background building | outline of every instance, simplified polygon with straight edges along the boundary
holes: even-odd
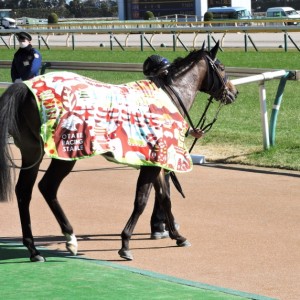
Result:
[[[119,16],[119,20],[139,20],[144,19],[144,16],[147,11],[151,11],[155,17],[162,17],[170,15],[184,15],[197,16],[199,20],[203,20],[203,17],[208,8],[212,7],[221,6],[241,6],[247,8],[251,13],[251,0],[118,0]]]

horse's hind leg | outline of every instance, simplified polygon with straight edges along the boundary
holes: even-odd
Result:
[[[46,201],[54,215],[60,226],[63,234],[64,234],[67,240],[66,246],[69,251],[74,255],[78,254],[77,253],[78,246],[76,237],[73,233],[73,229],[63,210],[58,201],[57,196],[57,192],[60,185],[63,180],[71,171],[75,165],[75,161],[67,161],[52,159],[50,165],[39,184],[39,188]]]
[[[44,261],[44,258],[41,256],[39,251],[35,248],[34,241],[31,228],[31,221],[29,208],[32,195],[32,190],[37,176],[40,163],[37,163],[35,166],[26,170],[25,169],[21,170],[19,176],[18,181],[15,188],[18,204],[19,211],[22,230],[23,238],[23,242],[24,246],[26,246],[30,253],[30,257],[31,261]],[[24,161],[24,157],[22,154],[22,159],[23,161],[22,165],[23,169],[27,164]]]
[[[30,111],[31,105],[26,106],[29,110],[26,116],[30,116],[30,122],[25,118],[21,116],[20,122],[23,126],[19,126],[19,135],[13,133],[14,141],[16,145],[20,150],[22,159],[22,164],[15,190],[18,203],[19,212],[23,237],[23,244],[26,246],[30,253],[30,257],[31,261],[44,261],[44,258],[40,254],[40,253],[35,247],[31,227],[30,208],[30,204],[32,196],[32,192],[37,176],[40,164],[43,157],[43,152],[39,135],[39,115],[33,115]]]
[[[118,252],[121,257],[128,260],[132,260],[133,257],[129,248],[129,242],[132,235],[134,229],[140,216],[144,210],[146,206],[153,183],[156,179],[160,172],[160,168],[156,167],[141,167],[140,173],[138,178],[135,198],[134,205],[134,209],[126,225],[121,234],[122,240],[122,247]]]

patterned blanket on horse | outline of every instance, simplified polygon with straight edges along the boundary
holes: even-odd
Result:
[[[115,162],[137,167],[142,166],[159,166],[165,169],[178,172],[186,172],[192,169],[191,158],[184,144],[185,135],[188,125],[164,91],[156,86],[152,81],[143,80],[120,85],[107,84],[69,72],[52,72],[24,82],[36,97],[41,119],[41,136],[43,140],[46,154],[53,158],[68,160],[78,159],[101,154],[107,159]]]

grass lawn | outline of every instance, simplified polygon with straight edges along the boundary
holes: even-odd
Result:
[[[210,132],[196,144],[193,153],[204,154],[207,161],[217,161],[295,170],[300,170],[300,111],[299,106],[300,84],[296,81],[288,81],[284,92],[283,99],[277,122],[275,146],[268,150],[264,150],[260,117],[259,89],[258,83],[243,84],[238,86],[240,92],[237,100],[234,104],[224,107],[219,114],[218,120]],[[293,51],[285,52],[277,50],[256,52],[252,51],[246,52],[234,49],[230,50],[226,49],[226,52],[218,52],[218,57],[226,66],[237,67],[262,68],[293,70],[300,69],[299,52]],[[48,50],[44,47],[41,51],[44,61],[82,61],[142,63],[154,51],[110,51],[106,49],[94,48],[78,48],[74,51],[69,48],[55,48]],[[106,82],[115,83],[121,83],[143,78],[143,73],[78,71],[78,73]],[[268,114],[270,118],[279,80],[266,81]],[[195,124],[202,113],[208,97],[206,94],[199,94],[192,109],[191,114]],[[182,51],[173,52],[167,49],[161,49],[155,53],[161,54],[171,60],[179,56],[186,56],[188,52]],[[11,60],[15,51],[11,49],[1,49],[1,60]],[[3,68],[0,72],[0,81],[10,81],[9,70]],[[210,110],[210,119],[214,114],[214,109]],[[187,144],[193,142],[189,137]]]
[[[27,257],[28,251],[23,246],[16,244],[10,244],[2,243],[0,239],[0,257],[1,295],[3,299],[9,300],[20,299],[21,294],[22,300],[37,299],[62,299],[66,300],[77,299],[116,299],[130,300],[136,298],[141,300],[156,299],[162,300],[177,299],[187,299],[192,300],[196,299],[215,300],[245,300],[249,299],[264,300],[272,300],[270,298],[195,282],[188,281],[152,272],[145,271],[103,261],[66,257],[54,251],[40,249],[43,254],[48,260],[44,263],[31,263]]]

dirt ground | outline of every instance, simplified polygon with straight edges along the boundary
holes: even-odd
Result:
[[[112,262],[226,288],[287,300],[300,300],[300,187],[299,183],[300,173],[252,168],[208,164],[195,166],[192,172],[178,175],[186,196],[184,200],[172,186],[172,198],[173,212],[180,225],[180,232],[192,243],[192,247],[184,248],[176,247],[176,242],[169,239],[159,240],[150,240],[150,218],[153,206],[154,193],[152,192],[148,205],[137,226],[130,245],[134,256],[134,261],[125,261],[119,257],[117,252],[121,247],[120,234],[132,211],[135,188],[138,171],[124,166],[112,164],[99,157],[79,161],[72,172],[63,183],[59,192],[60,201],[75,230],[79,243],[79,255]],[[53,249],[64,250],[64,243],[57,223],[35,187],[31,206],[33,231],[37,244]],[[21,232],[16,200],[12,202],[0,204],[0,238],[11,238],[20,237]],[[38,178],[41,177],[50,160],[44,158]],[[16,164],[21,163],[16,155]]]

